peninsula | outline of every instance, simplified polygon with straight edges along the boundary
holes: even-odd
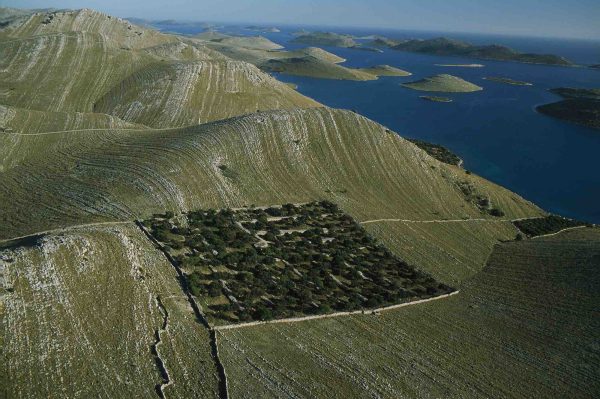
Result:
[[[596,129],[600,129],[600,89],[557,88],[549,90],[552,92],[563,97],[563,100],[556,102],[539,106],[535,109],[540,113],[570,122],[590,127]]]

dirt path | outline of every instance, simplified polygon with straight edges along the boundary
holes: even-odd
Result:
[[[360,222],[360,224],[368,224],[384,222],[391,222],[414,223],[420,223],[424,224],[431,223],[447,223],[470,222],[512,222],[512,220],[500,219],[490,219],[478,218],[476,219],[449,219],[427,220],[419,220],[397,219],[377,219]]]
[[[581,226],[567,227],[556,232],[537,236],[532,237],[529,239],[535,239],[544,238],[548,237],[555,236],[564,232],[578,229],[587,228],[590,226],[584,225]]]
[[[374,309],[364,310],[360,310],[349,312],[342,312],[320,315],[291,318],[268,321],[260,321],[237,324],[232,325],[218,326],[213,327],[214,330],[219,331],[229,330],[270,324],[291,323],[320,319],[330,318],[363,314],[375,314],[404,307],[415,305],[447,298],[457,294],[461,291],[454,291],[454,292],[427,299],[420,300]]]

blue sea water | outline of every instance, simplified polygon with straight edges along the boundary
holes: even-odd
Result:
[[[346,59],[345,66],[358,67],[387,64],[412,72],[411,77],[385,77],[369,82],[342,81],[278,75],[278,79],[296,84],[300,92],[328,106],[354,110],[388,127],[405,137],[416,138],[446,146],[464,159],[466,168],[519,194],[551,212],[600,224],[600,131],[550,118],[534,111],[537,106],[561,99],[547,90],[558,87],[600,87],[600,71],[582,67],[562,67],[425,55],[391,50],[379,53],[349,49],[323,48]],[[551,53],[564,56],[579,64],[600,64],[600,42],[579,40],[549,39],[429,32],[390,31],[344,28],[337,31],[359,36],[378,34],[394,38],[425,38],[445,36],[481,44],[498,43],[526,52]],[[400,84],[440,73],[453,74],[483,87],[482,92],[444,95],[453,98],[454,103],[435,103],[418,98],[425,93],[404,88]],[[289,49],[305,47],[291,42],[293,33],[303,27],[282,27],[282,32],[261,34]],[[515,86],[483,80],[487,76],[496,76],[531,82],[534,86]],[[203,30],[198,27],[179,28],[175,25],[158,28],[185,33],[196,33]],[[440,67],[434,64],[462,64],[481,63],[483,68]],[[239,27],[224,27],[221,31],[249,35],[258,34]],[[304,27],[309,30],[337,30],[329,28]]]

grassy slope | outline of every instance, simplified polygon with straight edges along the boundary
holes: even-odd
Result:
[[[155,330],[162,328],[163,316],[155,300],[159,295],[170,316],[167,331],[161,333],[162,343],[158,350],[170,374],[177,377],[174,384],[166,389],[166,393],[181,397],[197,395],[216,398],[217,382],[208,344],[208,332],[196,322],[194,315],[179,287],[174,269],[133,224],[115,226],[79,228],[44,237],[39,246],[0,251],[7,284],[13,291],[4,297],[6,312],[2,325],[5,339],[6,371],[9,381],[7,397],[93,397],[100,395],[111,397],[155,396],[154,387],[162,381],[151,350],[155,340]]]
[[[471,178],[482,193],[488,193],[501,207],[507,203],[505,211],[510,218],[541,215],[539,209],[509,191],[433,159],[417,147],[369,120],[352,112],[319,108],[304,110],[267,112],[197,127],[159,131],[112,131],[69,133],[39,136],[16,136],[13,151],[6,157],[9,164],[14,157],[26,160],[27,167],[15,167],[0,176],[0,209],[4,217],[0,239],[63,226],[93,221],[121,219],[127,220],[168,209],[177,210],[257,204],[265,205],[328,198],[338,203],[358,220],[396,218],[423,220],[442,218],[483,217],[478,209],[464,198],[456,183]],[[223,164],[236,173],[236,178],[224,177],[219,166]],[[34,210],[30,206],[32,200],[38,205]]]
[[[117,116],[127,121],[139,123],[158,128],[174,127],[199,124],[266,109],[284,109],[317,106],[316,102],[294,91],[286,85],[263,73],[249,63],[234,61],[199,61],[195,62],[172,62],[151,65],[138,71],[108,92],[96,104],[95,111]]]
[[[527,398],[564,397],[592,398],[597,395],[600,358],[597,344],[600,321],[596,315],[600,304],[598,270],[600,255],[600,229],[587,229],[564,233],[554,237],[498,245],[484,270],[464,285],[460,294],[450,299],[389,312],[379,316],[362,316],[314,321],[298,324],[265,326],[225,332],[221,340],[221,351],[229,376],[232,397],[258,396],[263,397],[289,396],[310,397],[467,397]]]
[[[381,223],[366,225],[367,230],[373,235],[378,237],[386,246],[393,248],[400,257],[411,264],[417,265],[431,273],[437,279],[443,281],[454,286],[481,271],[494,245],[500,240],[513,240],[518,232],[510,222],[496,221],[488,222],[468,222],[434,223],[430,224],[393,222]]]

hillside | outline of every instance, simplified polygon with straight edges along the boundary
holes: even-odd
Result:
[[[0,177],[0,207],[3,215],[12,215],[2,221],[6,226],[0,239],[76,224],[108,220],[126,220],[166,210],[185,210],[206,206],[215,207],[305,202],[313,199],[330,198],[359,220],[394,218],[424,220],[428,219],[493,218],[481,212],[472,193],[488,197],[511,218],[539,215],[539,209],[510,192],[449,165],[439,163],[417,147],[379,125],[351,112],[317,108],[313,109],[259,113],[239,118],[181,129],[149,130],[111,130],[55,133],[40,136],[8,134],[1,135],[6,144],[0,148],[3,159],[10,165],[20,158],[27,168],[15,165]],[[234,179],[224,176],[218,165],[225,165],[236,174]],[[30,210],[30,202],[35,201],[40,207]]]
[[[241,41],[168,35],[96,12],[84,10],[26,15],[0,31],[0,355],[0,397],[311,397],[527,397],[533,388],[541,397],[591,397],[597,389],[597,320],[593,313],[598,303],[595,270],[600,239],[597,229],[583,228],[549,237],[525,238],[517,226],[557,226],[542,209],[518,195],[457,166],[454,157],[440,147],[413,142],[355,112],[324,107],[263,72],[264,63],[278,61],[297,73],[374,79],[377,74],[405,75],[406,71],[379,65],[369,71],[345,68],[340,57],[320,49],[266,50]],[[446,90],[473,86],[454,77],[442,79]],[[317,314],[329,318],[291,321],[286,318]],[[366,310],[401,303],[403,307],[370,313]],[[332,310],[352,310],[362,314],[334,314]],[[229,330],[215,328],[232,321],[238,323]],[[277,324],[261,324],[275,316]],[[240,326],[247,319],[257,324]]]
[[[6,250],[0,243],[0,258],[4,283],[0,293],[6,308],[6,314],[0,326],[4,340],[3,354],[8,362],[3,363],[10,382],[0,389],[8,397],[95,396],[100,392],[111,397],[143,396],[150,397],[156,395],[155,386],[166,383],[155,363],[159,357],[176,383],[164,386],[165,394],[181,397],[200,396],[218,398],[218,378],[210,353],[208,332],[196,322],[194,313],[183,295],[175,295],[180,289],[175,271],[160,252],[156,250],[133,223],[70,229],[66,231],[37,238],[30,243]],[[162,342],[156,347],[158,333]]]
[[[442,92],[463,93],[474,92],[483,90],[483,88],[453,75],[444,74],[440,74],[417,81],[403,84],[402,86],[415,90],[433,92]]]
[[[319,104],[299,94],[286,85],[263,73],[255,67],[247,63],[234,61],[203,61],[199,62],[174,62],[153,64],[134,73],[98,100],[93,111],[116,116],[128,122],[138,123],[157,128],[175,127],[199,124],[257,111],[258,110],[315,106]]]
[[[389,398],[404,397],[565,397],[594,398],[600,387],[596,375],[600,372],[596,347],[600,321],[594,316],[600,302],[597,260],[600,255],[600,229],[571,231],[554,237],[497,245],[484,270],[465,284],[460,293],[449,300],[373,315],[362,315],[289,324],[269,325],[221,332],[222,352],[230,378],[230,391],[233,396],[243,396],[250,385],[258,397],[290,396],[323,398],[375,396]]]

